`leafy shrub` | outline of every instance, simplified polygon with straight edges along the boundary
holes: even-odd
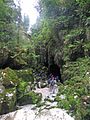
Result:
[[[33,73],[32,69],[28,69],[24,70],[15,71],[17,72],[17,76],[24,81],[28,82],[32,82],[33,83],[34,82]]]
[[[41,94],[33,92],[32,90],[31,92],[29,92],[23,95],[18,101],[19,105],[32,104],[36,104],[41,101],[42,96],[41,95]]]
[[[72,116],[75,116],[75,119],[78,120],[88,120],[90,115],[90,86],[90,58],[85,58],[81,59],[81,58],[79,59],[75,62],[68,62],[65,67],[64,69],[64,73],[67,74],[68,72],[68,77],[67,77],[65,82],[64,85],[62,85],[60,84],[59,89],[58,96],[57,94],[56,100],[58,103],[58,107],[65,109],[70,113],[71,113]],[[60,97],[63,96],[65,97]]]

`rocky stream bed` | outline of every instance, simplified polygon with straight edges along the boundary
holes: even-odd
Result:
[[[54,101],[54,99],[57,93],[58,89],[56,89],[55,94],[53,94],[48,90],[50,89],[46,87],[44,88],[37,88],[35,91],[35,92],[43,94],[42,95],[42,103],[43,103],[41,107],[40,106],[38,107],[35,105],[30,104],[23,106],[19,106],[19,110],[13,111],[15,112],[11,112],[7,114],[5,114],[0,116],[0,120],[74,120],[74,118],[72,118],[69,114],[68,115],[66,111],[59,108],[57,108],[57,102]]]

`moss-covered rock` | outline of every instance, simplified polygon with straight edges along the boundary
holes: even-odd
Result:
[[[3,102],[4,103],[5,91],[5,87],[2,85],[0,85],[0,114],[3,114],[2,107]]]
[[[19,105],[32,104],[36,104],[40,102],[42,98],[42,95],[38,93],[36,93],[32,91],[31,92],[25,93],[22,97],[18,99],[18,103]]]
[[[40,100],[41,102],[41,97],[42,99],[41,94],[38,94],[32,91],[32,86],[35,84],[25,81],[24,82],[21,78],[21,80],[17,87],[17,103],[20,105],[33,104],[35,104],[39,102]]]
[[[8,62],[8,66],[10,66],[10,68],[19,69],[20,69],[27,65],[27,64],[24,59],[20,56],[16,56],[18,57],[12,58],[10,57]],[[10,60],[10,64],[9,62]]]
[[[0,78],[1,76],[0,82],[7,88],[13,87],[17,86],[17,85],[19,81],[19,80],[14,70],[10,69],[11,68],[7,68],[5,69],[0,71]]]
[[[24,81],[22,81],[22,78],[21,80],[17,87],[17,102],[20,98],[21,100],[21,97],[25,96],[23,95],[27,93],[27,89],[28,83]]]
[[[14,110],[15,109],[16,101],[16,86],[18,85],[19,81],[19,80],[15,72],[16,71],[11,70],[13,69],[7,68],[5,69],[0,71],[0,114],[8,113],[9,112]]]
[[[16,101],[16,88],[9,88],[11,89],[6,89],[5,92],[5,99],[9,109],[9,111],[13,111],[15,109]]]
[[[20,81],[17,87],[17,102],[19,105],[32,104],[30,103],[34,104],[41,100],[41,96],[39,94],[32,92],[32,88],[33,90],[35,88],[34,79],[35,81],[33,74],[33,70],[31,69],[28,69],[24,70],[20,70],[16,71],[18,76],[20,79]]]
[[[20,70],[16,71],[18,77],[24,81],[26,82],[30,82],[33,83],[34,82],[33,71],[32,69],[26,69],[24,70]]]
[[[0,93],[0,114],[2,114],[10,112],[14,110],[15,110],[16,100],[16,88],[9,88],[11,89],[6,89],[2,92],[4,93]]]

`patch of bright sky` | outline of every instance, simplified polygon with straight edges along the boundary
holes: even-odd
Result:
[[[37,5],[38,1],[39,0],[20,0],[22,12],[21,10],[22,14],[22,16],[25,14],[29,16],[30,20],[30,26],[36,23],[36,20],[39,15],[39,13],[37,11],[35,7]],[[13,0],[16,2],[18,0]]]

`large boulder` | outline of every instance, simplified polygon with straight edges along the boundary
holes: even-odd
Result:
[[[39,94],[34,93],[32,90],[33,89],[35,89],[35,85],[34,81],[33,70],[31,69],[28,69],[24,70],[17,70],[17,75],[20,80],[20,81],[17,87],[17,102],[19,105],[32,104],[30,103],[34,104],[38,103],[37,102],[41,100],[41,95]]]
[[[34,82],[33,73],[31,69],[26,70],[22,70],[18,71],[17,72],[9,68],[7,68],[0,71],[0,114],[8,113],[9,112],[15,110],[17,102],[20,105],[30,104],[30,103],[34,104],[38,103],[39,100],[40,102],[42,97],[41,94],[36,93],[31,90],[34,88]]]
[[[4,102],[4,98],[5,94],[4,96],[5,88],[0,82],[0,114],[4,113],[3,112],[2,109],[2,105]]]
[[[17,120],[74,120],[74,118],[70,116],[70,115],[66,113],[66,111],[59,108],[45,109],[41,108],[38,110],[39,109],[31,110],[29,105],[25,107],[23,107],[23,108],[19,110],[14,112],[15,113],[10,113],[9,115],[5,115],[1,116],[1,119],[4,120],[14,120],[12,119]]]
[[[11,88],[17,86],[18,82],[19,82],[18,79],[17,75],[15,74],[17,73],[13,72],[15,71],[9,68],[7,68],[5,69],[0,71],[0,77],[1,77],[0,81],[3,85],[5,88]]]
[[[14,110],[15,109],[16,101],[16,88],[14,88],[4,89],[6,88],[2,85],[0,85],[0,114],[4,114]]]
[[[18,83],[18,81],[19,81],[17,76],[15,72],[9,68],[7,68],[5,69],[0,71],[0,114],[8,113],[9,112],[15,110],[16,100],[16,87]]]
[[[42,99],[42,95],[39,93],[35,93],[34,91],[31,91],[29,92],[22,95],[24,96],[20,96],[22,97],[18,99],[18,104],[21,105],[31,104],[35,104],[39,103]]]
[[[12,111],[15,110],[16,100],[16,88],[12,88],[8,89],[5,89],[3,93],[0,93],[0,114],[4,114]]]
[[[18,56],[14,58],[11,57],[9,58],[7,63],[10,68],[15,69],[20,69],[27,65],[27,64],[24,59],[20,56]]]
[[[0,50],[0,67],[3,68],[9,67],[13,69],[21,69],[22,67],[27,66],[27,62],[25,60],[26,56],[25,52],[27,51],[23,49],[18,47],[16,47],[12,49],[8,49],[4,48]]]

